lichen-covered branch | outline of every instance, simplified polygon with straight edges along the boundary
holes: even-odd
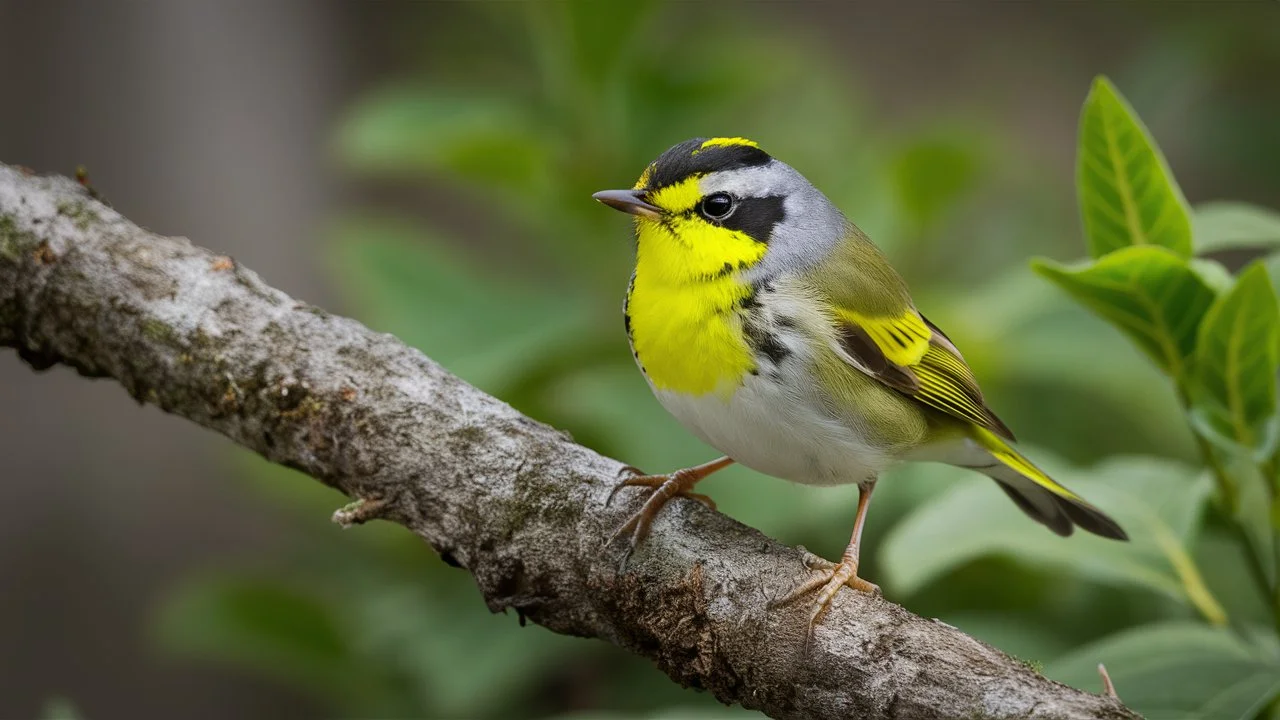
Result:
[[[942,623],[921,618],[883,599],[842,591],[806,649],[807,604],[769,609],[807,576],[802,554],[691,500],[671,503],[622,573],[617,570],[622,547],[601,547],[638,497],[626,492],[608,509],[604,500],[623,467],[467,385],[397,339],[292,299],[238,264],[180,238],[158,236],[137,227],[68,179],[38,177],[0,164],[0,345],[12,347],[35,369],[67,364],[86,376],[113,378],[137,399],[216,431],[276,462],[298,469],[364,503],[339,513],[345,523],[379,516],[401,524],[430,543],[446,560],[471,572],[492,611],[511,609],[556,632],[603,639],[650,659],[675,681],[780,718],[1137,718],[1116,701],[1050,682],[1022,663]]]

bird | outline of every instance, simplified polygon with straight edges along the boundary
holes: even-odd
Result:
[[[657,476],[631,472],[612,489],[647,488],[646,501],[609,539],[629,534],[628,555],[646,536],[655,517],[672,497],[689,497],[715,509],[711,498],[691,491],[700,480],[734,463],[795,483],[817,486],[856,484],[859,490],[850,539],[838,563],[811,556],[814,575],[777,603],[782,605],[817,592],[810,623],[811,629],[842,587],[879,595],[880,587],[859,576],[861,537],[874,487],[884,470],[902,461],[942,462],[988,475],[1026,515],[1059,535],[1070,536],[1075,527],[1106,538],[1128,540],[1116,521],[1046,474],[1012,446],[1014,435],[988,405],[973,373],[955,343],[917,309],[906,284],[879,248],[802,174],[743,137],[694,138],[671,147],[649,164],[631,189],[595,192],[593,199],[634,217],[635,265],[624,299],[624,326],[633,356],[659,403],[688,430],[724,457]]]

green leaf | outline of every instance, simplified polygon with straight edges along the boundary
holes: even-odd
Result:
[[[211,659],[252,667],[259,671],[323,692],[349,687],[361,681],[358,674],[350,674],[355,664],[350,661],[349,648],[330,612],[312,598],[283,586],[243,579],[214,577],[190,583],[170,597],[160,616],[158,628],[161,643],[171,649]]]
[[[1190,436],[1181,406],[1169,390],[1167,378],[1151,371],[1151,364],[1141,352],[1121,333],[1099,332],[1098,320],[1043,278],[1013,267],[975,286],[962,297],[918,298],[921,307],[941,306],[929,312],[930,318],[960,342],[969,363],[981,380],[989,398],[1015,427],[1055,427],[1055,449],[1062,455],[1084,461],[1117,452],[1137,453],[1169,447],[1189,447]],[[1009,349],[1008,338],[1017,337],[1017,349]],[[1064,412],[1066,406],[1082,408],[1080,412]],[[1194,450],[1185,453],[1187,460],[1195,457]]]
[[[1207,523],[1195,542],[1195,561],[1204,573],[1206,583],[1222,601],[1225,609],[1236,627],[1271,627],[1274,623],[1271,594],[1264,591],[1258,581],[1258,569],[1252,556],[1242,546],[1239,530],[1231,523]]]
[[[926,138],[909,143],[894,159],[891,169],[893,182],[898,197],[908,218],[919,228],[930,228],[973,187],[979,173],[979,159],[974,150],[971,137],[963,142],[941,138]]]
[[[1080,122],[1077,168],[1078,193],[1087,240],[1092,256],[1098,258],[1118,249],[1136,245],[1155,245],[1164,247],[1185,258],[1192,253],[1192,234],[1189,208],[1161,153],[1135,112],[1105,77],[1097,77],[1085,102]]]
[[[587,367],[549,380],[543,389],[546,396],[546,410],[570,427],[589,429],[590,446],[649,472],[667,472],[671,469],[705,462],[714,451],[686,430],[662,408],[632,361],[628,356],[626,362]]]
[[[1167,373],[1177,379],[1184,378],[1189,358],[1195,349],[1196,335],[1201,320],[1214,298],[1213,291],[1185,260],[1167,249],[1147,246],[1124,248],[1111,253],[1091,264],[1072,268],[1041,259],[1033,262],[1033,268],[1123,331]]]
[[[1249,458],[1235,454],[1225,467],[1238,488],[1238,500],[1234,515],[1240,529],[1249,543],[1268,590],[1276,589],[1276,552],[1280,537],[1275,532],[1271,516],[1271,500],[1268,481],[1257,464]]]
[[[634,47],[634,37],[648,29],[647,18],[651,16],[657,4],[654,0],[637,0],[633,2],[604,4],[587,0],[573,0],[566,2],[530,5],[531,26],[540,41],[536,46],[540,53],[538,58],[543,64],[544,78],[562,80],[567,77],[578,77],[591,85],[604,86],[617,75],[619,65],[625,62]],[[569,102],[576,98],[568,97],[564,101]]]
[[[1058,431],[1054,447],[1062,454],[1084,460],[1115,452],[1137,452],[1174,445],[1187,446],[1190,438],[1180,404],[1169,391],[1168,380],[1151,370],[1150,361],[1120,333],[1098,332],[1097,320],[1067,296],[1035,274],[1013,268],[1008,272],[997,274],[960,297],[939,298],[940,309],[929,313],[931,319],[961,343],[967,360],[982,381],[988,396],[1016,426],[1050,422]],[[1061,412],[1062,401],[1093,409],[1094,416]],[[1016,351],[1008,348],[1009,337],[1018,337]],[[924,298],[919,298],[921,308],[932,305]],[[1043,393],[1053,395],[1046,404]],[[1136,437],[1130,429],[1141,428]]]
[[[567,287],[516,281],[482,270],[480,264],[468,259],[424,228],[386,218],[352,218],[338,226],[333,265],[360,309],[360,318],[378,329],[392,333],[468,381],[491,393],[525,376],[531,368],[567,347],[579,346],[593,331],[596,304],[585,302]]]
[[[337,138],[338,155],[353,168],[370,173],[396,175],[416,174],[437,175],[453,180],[464,180],[531,192],[545,184],[550,155],[544,135],[538,133],[519,102],[496,95],[470,96],[435,88],[393,86],[379,90],[358,102],[340,127]]]
[[[1173,622],[1135,627],[1081,648],[1047,666],[1046,677],[1092,692],[1102,690],[1096,665],[1104,663],[1122,702],[1150,720],[1250,720],[1280,693],[1280,665],[1226,630],[1188,622]]]
[[[960,611],[947,613],[939,619],[961,630],[965,633],[1027,662],[1042,663],[1059,656],[1078,645],[1080,628],[1067,623],[1046,622],[1045,609],[1037,604],[1034,609],[1018,612],[1004,608]]]
[[[1280,309],[1264,263],[1254,263],[1242,273],[1232,288],[1213,303],[1201,320],[1195,352],[1195,370],[1189,394],[1193,411],[1200,420],[1196,425],[1208,431],[1208,439],[1225,446],[1228,451],[1243,448],[1269,455],[1276,409],[1276,376],[1280,368]]]
[[[1257,248],[1280,249],[1280,212],[1243,202],[1217,201],[1198,205],[1195,209],[1194,220],[1195,244],[1198,252],[1203,253],[1236,248]]]
[[[1129,543],[1119,543],[1081,532],[1066,540],[1046,531],[1017,510],[991,481],[957,469],[952,487],[921,506],[891,530],[879,549],[885,579],[897,592],[912,593],[966,563],[984,556],[1002,555],[1045,568],[1067,568],[1088,578],[1115,585],[1144,587],[1191,604],[1216,623],[1224,620],[1222,609],[1206,589],[1186,549],[1197,526],[1210,486],[1197,470],[1173,462],[1148,458],[1119,458],[1087,471],[1059,467],[1057,463],[1040,463],[1049,473],[1111,515],[1131,535]]]
[[[492,614],[478,599],[472,582],[452,582],[446,587],[426,588],[406,580],[401,584],[366,589],[353,613],[352,623],[361,629],[360,641],[363,661],[387,664],[408,681],[417,704],[426,710],[414,715],[418,717],[512,717],[511,707],[546,683],[549,669],[573,664],[574,659],[596,651],[579,641],[535,626],[521,629],[514,614]],[[494,687],[504,688],[495,694]]]
[[[1196,257],[1188,259],[1188,264],[1200,279],[1218,295],[1227,291],[1235,284],[1235,276],[1221,263],[1216,260]]]

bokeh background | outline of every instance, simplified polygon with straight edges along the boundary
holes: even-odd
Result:
[[[1179,537],[1196,525],[1181,499],[1197,493],[1195,451],[1169,387],[1119,335],[1027,270],[1032,255],[1069,259],[1084,255],[1072,184],[1077,112],[1094,75],[1108,73],[1146,120],[1193,204],[1223,197],[1280,206],[1280,3],[676,3],[126,2],[1,0],[0,5],[0,161],[68,175],[82,164],[111,203],[137,223],[232,255],[290,294],[397,334],[465,378],[602,451],[654,472],[713,457],[660,410],[631,364],[618,312],[632,257],[627,222],[588,199],[593,190],[629,185],[652,156],[691,135],[748,135],[808,175],[884,247],[915,289],[920,306],[962,346],[997,408],[1034,456],[1077,485],[1138,482]],[[327,518],[344,498],[152,408],[136,406],[115,384],[86,381],[63,369],[35,375],[10,352],[0,359],[0,716],[161,717],[498,717],[751,715],[674,685],[647,664],[602,643],[566,638],[487,612],[470,580],[405,532],[376,524],[343,534]],[[1135,625],[1211,615],[1169,586],[1159,553],[1129,555],[1082,537],[1060,542],[1018,515],[995,488],[951,471],[906,467],[881,485],[867,531],[866,574],[913,612],[940,617],[1068,680],[1073,650]],[[837,557],[852,523],[853,490],[799,488],[734,467],[705,483],[724,511],[783,540]],[[1233,618],[1263,616],[1234,590],[1248,579],[1235,547],[1208,522],[1195,553],[1209,590]]]

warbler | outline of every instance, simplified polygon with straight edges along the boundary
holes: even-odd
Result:
[[[637,258],[624,303],[625,328],[634,358],[661,405],[701,440],[725,455],[720,459],[667,474],[630,476],[615,487],[651,487],[647,501],[613,536],[631,533],[629,550],[644,538],[655,515],[674,496],[689,496],[714,508],[710,498],[690,492],[698,481],[735,462],[768,475],[807,485],[858,484],[859,494],[850,541],[838,564],[819,559],[815,575],[781,602],[819,590],[810,624],[815,623],[841,587],[879,594],[879,588],[858,575],[861,534],[878,476],[898,461],[934,461],[972,469],[991,477],[1022,511],[1060,536],[1070,535],[1076,526],[1103,537],[1126,541],[1126,533],[1111,518],[1050,477],[1009,445],[1015,436],[987,405],[978,383],[956,345],[915,307],[907,286],[874,243],[794,168],[768,155],[757,143],[740,137],[696,138],[671,147],[648,166],[632,189],[596,192],[595,200],[634,216]]]

